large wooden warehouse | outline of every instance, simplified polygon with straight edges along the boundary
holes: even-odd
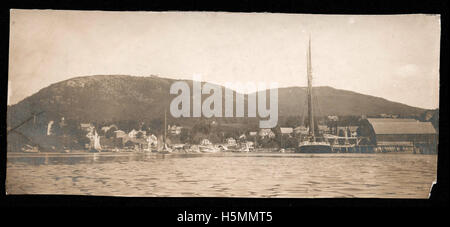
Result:
[[[430,145],[435,146],[437,143],[437,133],[431,122],[423,122],[413,119],[378,118],[369,118],[362,121],[358,132],[361,137],[365,137],[367,144],[378,146],[419,146]]]

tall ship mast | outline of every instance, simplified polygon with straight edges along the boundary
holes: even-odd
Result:
[[[158,148],[157,152],[160,153],[171,153],[172,151],[172,149],[167,145],[168,141],[167,136],[167,111],[165,108],[164,117],[164,127],[163,142],[162,146]]]
[[[311,39],[309,39],[307,54],[307,79],[308,83],[307,94],[308,101],[307,99],[308,107],[308,116],[309,130],[309,134],[313,139],[315,142],[315,134],[314,115],[313,104],[312,83],[312,76],[311,55]]]
[[[331,145],[326,142],[321,142],[317,141],[316,134],[316,129],[314,121],[314,114],[313,95],[312,82],[313,78],[312,74],[311,53],[311,38],[309,38],[307,53],[307,79],[308,85],[307,89],[308,117],[309,130],[308,131],[308,136],[305,141],[300,142],[296,152],[301,153],[331,153]]]

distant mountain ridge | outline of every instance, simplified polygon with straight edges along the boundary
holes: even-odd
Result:
[[[90,76],[78,77],[59,82],[44,88],[14,105],[8,106],[8,126],[16,124],[34,114],[43,111],[48,119],[55,119],[61,117],[87,122],[96,121],[107,121],[130,120],[146,121],[162,117],[164,113],[164,108],[168,108],[170,101],[178,95],[169,95],[169,90],[172,83],[177,80],[154,76],[142,77],[122,75],[96,75]],[[382,114],[419,115],[426,110],[410,106],[381,98],[344,90],[335,89],[331,87],[314,87],[313,91],[315,99],[315,113],[322,116],[331,115],[371,115]],[[279,98],[279,116],[292,116],[306,114],[306,88],[298,87],[278,88]],[[192,88],[192,81],[185,80],[189,84]]]
[[[352,91],[337,89],[327,86],[322,86],[320,87],[313,87],[313,97],[315,115],[322,116],[336,115],[340,116],[359,115],[397,114],[403,116],[419,115],[425,111],[425,109],[414,107],[404,104],[387,100],[383,98],[357,93]],[[290,115],[289,113],[306,113],[307,106],[306,102],[307,98],[307,88],[303,87],[289,87],[278,89],[280,102],[279,105],[279,116]],[[293,96],[299,103],[291,105],[286,101],[291,100]]]

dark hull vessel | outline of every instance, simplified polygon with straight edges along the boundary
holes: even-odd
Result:
[[[330,153],[332,152],[331,147],[330,145],[324,144],[310,144],[308,145],[302,145],[297,148],[296,153]]]
[[[92,148],[92,149],[89,150],[90,153],[100,153],[101,151],[102,150]]]

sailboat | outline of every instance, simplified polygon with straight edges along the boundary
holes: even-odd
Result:
[[[90,152],[101,152],[102,148],[101,149],[100,138],[97,132],[98,131],[94,131],[93,140],[93,146],[91,146]]]
[[[149,152],[153,152],[154,149],[156,152],[158,142],[158,138],[154,135],[152,133],[149,137],[148,135],[147,142],[147,149],[144,151]]]
[[[309,42],[307,54],[307,74],[308,86],[307,91],[308,113],[308,120],[309,124],[308,135],[305,141],[300,142],[296,150],[297,153],[331,153],[331,145],[326,142],[319,142],[316,136],[315,126],[314,121],[313,98],[312,89],[312,77],[311,54],[311,39],[309,39]]]
[[[167,112],[165,109],[164,116],[164,131],[163,142],[161,146],[158,146],[158,148],[157,152],[160,153],[164,154],[171,153],[172,151],[172,150],[167,144]]]

